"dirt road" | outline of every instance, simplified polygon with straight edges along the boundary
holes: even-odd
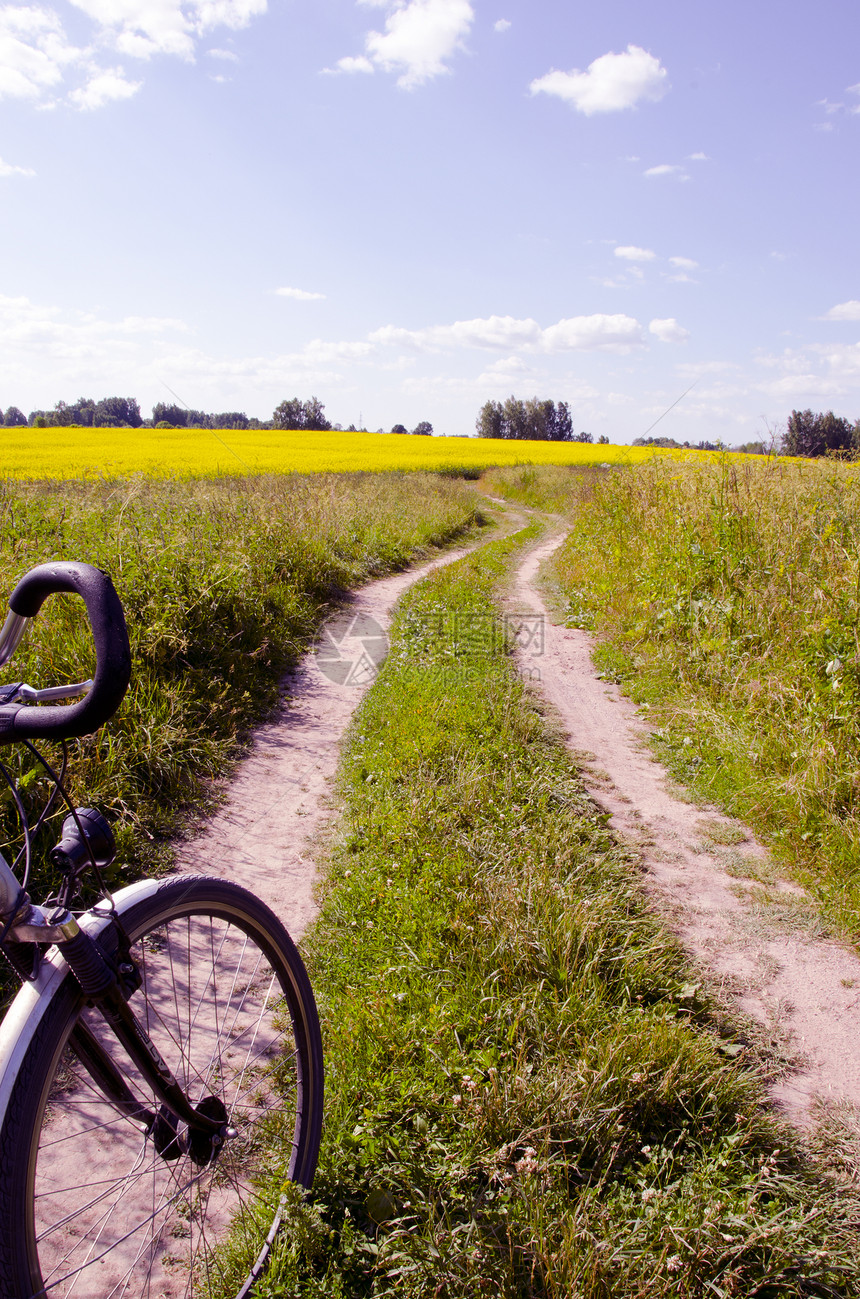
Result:
[[[518,608],[544,617],[545,642],[537,657],[523,659],[523,666],[559,713],[596,801],[611,815],[614,831],[640,855],[645,888],[691,955],[729,1003],[746,1016],[790,1065],[770,1088],[775,1102],[796,1125],[808,1128],[821,1101],[860,1103],[860,959],[838,945],[816,936],[814,910],[798,886],[778,879],[764,887],[742,872],[770,875],[767,851],[748,830],[713,809],[703,809],[675,794],[665,771],[646,748],[647,728],[633,704],[598,676],[591,660],[591,641],[585,632],[553,625],[535,579],[540,565],[561,541],[561,534],[532,550],[519,564],[512,598]],[[222,874],[246,883],[271,905],[298,938],[314,918],[314,838],[333,813],[331,792],[342,735],[387,648],[386,629],[398,596],[428,572],[467,553],[460,549],[417,569],[378,581],[359,591],[331,629],[327,643],[306,657],[287,682],[288,696],[279,714],[257,732],[250,754],[239,766],[221,810],[179,854],[180,869]]]

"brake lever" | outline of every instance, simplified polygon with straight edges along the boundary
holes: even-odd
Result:
[[[92,688],[93,680],[89,679],[84,682],[60,686],[37,689],[22,683],[18,689],[18,699],[28,704],[66,700],[84,694]]]
[[[36,689],[23,682],[12,683],[0,686],[0,706],[12,703],[21,702],[29,704],[62,701],[84,694],[93,687],[93,679],[87,681],[61,686]]]

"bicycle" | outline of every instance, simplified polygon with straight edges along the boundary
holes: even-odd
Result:
[[[53,789],[32,831],[16,784],[3,766],[22,827],[23,845],[11,867],[0,853],[0,946],[23,984],[0,1026],[0,1293],[3,1297],[156,1295],[249,1294],[263,1269],[280,1223],[285,1197],[265,1193],[266,1150],[277,1137],[293,1142],[284,1180],[311,1187],[321,1134],[323,1087],[322,1045],[314,998],[301,958],[281,922],[257,897],[233,881],[189,875],[144,880],[110,893],[103,875],[116,853],[112,827],[95,809],[73,807],[65,787],[68,739],[95,732],[118,708],[130,679],[130,649],[122,606],[109,576],[86,564],[56,562],[32,569],[16,584],[0,639],[0,667],[11,659],[28,624],[51,593],[72,592],[83,598],[96,649],[94,679],[39,691],[20,682],[0,688],[0,744],[23,742],[40,763]],[[51,858],[62,880],[55,897],[38,906],[27,895],[32,837],[45,823],[58,797],[69,809]],[[236,1236],[255,1240],[256,1257],[238,1272],[215,1249]],[[58,773],[31,741],[62,742],[62,763]],[[101,896],[92,907],[74,910],[88,872]]]

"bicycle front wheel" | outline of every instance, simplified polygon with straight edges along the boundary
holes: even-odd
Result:
[[[182,1128],[160,1104],[56,954],[40,988],[24,988],[8,1014],[0,1049],[0,1294],[19,1296],[136,1296],[246,1295],[265,1258],[265,1238],[275,1235],[280,1187],[289,1179],[309,1188],[314,1175],[321,1131],[323,1080],[319,1027],[311,988],[296,948],[274,914],[248,891],[225,880],[183,876],[129,887],[115,898],[143,982],[128,1002],[193,1104],[217,1096],[233,1132],[214,1160],[202,1166],[192,1159]],[[96,1038],[143,1107],[159,1115],[157,1140],[138,1119],[107,1101],[74,1047],[90,1033]],[[108,947],[115,927],[103,916],[81,921]]]

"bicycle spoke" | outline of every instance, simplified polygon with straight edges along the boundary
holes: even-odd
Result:
[[[131,1007],[193,1106],[212,1096],[223,1104],[227,1122],[236,1132],[203,1167],[192,1163],[185,1124],[172,1119],[138,1067],[127,1057],[96,1008],[83,1011],[89,1029],[121,1075],[142,1112],[161,1116],[150,1132],[101,1092],[77,1057],[67,1049],[58,1066],[56,1095],[47,1095],[32,1198],[44,1293],[52,1299],[166,1299],[227,1293],[219,1248],[233,1229],[255,1258],[274,1213],[259,1181],[264,1151],[280,1132],[289,1154],[302,1102],[303,1059],[294,1033],[290,978],[244,928],[204,907],[154,922],[132,946],[142,985],[128,998]],[[175,1141],[182,1153],[168,1160],[155,1149],[155,1133],[169,1155]],[[78,1158],[86,1147],[87,1173],[82,1175]]]

